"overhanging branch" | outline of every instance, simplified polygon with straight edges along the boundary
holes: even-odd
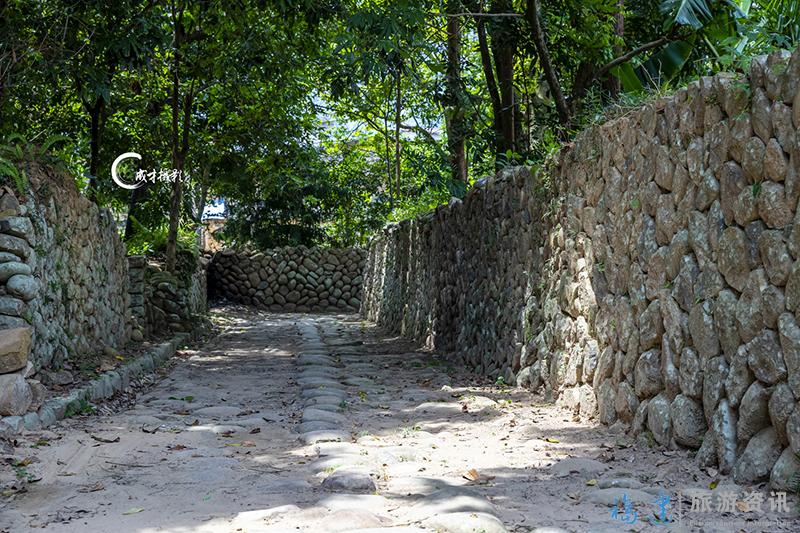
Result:
[[[598,69],[593,78],[597,78],[602,76],[615,67],[628,61],[639,54],[667,43],[669,41],[669,37],[665,36],[657,40],[645,44],[623,55],[616,58]]]

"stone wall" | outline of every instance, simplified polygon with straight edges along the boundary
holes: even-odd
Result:
[[[8,187],[0,188],[0,338],[0,344],[6,344],[12,337],[17,339],[0,358],[8,362],[12,351],[20,352],[18,375],[46,377],[50,370],[62,368],[73,356],[126,344],[130,335],[127,261],[124,246],[118,236],[114,220],[108,210],[99,208],[78,193],[72,178],[31,164],[26,173],[30,180],[30,190],[23,194]],[[34,390],[34,395],[25,394],[25,380],[16,379],[12,387],[7,373],[0,381],[0,394],[18,399],[16,408],[0,407],[0,414],[21,414],[36,406],[39,381],[27,379]],[[33,404],[24,400],[30,397]]]
[[[362,273],[365,251],[356,248],[332,249],[299,246],[272,249],[261,252],[240,252],[225,250],[215,254],[209,266],[209,291],[213,296],[276,311],[301,311],[358,310],[361,302]]]
[[[202,316],[206,311],[206,262],[182,253],[180,272],[175,278],[141,256],[128,258],[110,211],[98,207],[80,194],[73,178],[30,163],[25,172],[31,182],[23,194],[9,186],[0,187],[0,418],[13,426],[38,427],[41,406],[48,394],[46,387],[71,385],[86,360],[90,365],[98,354],[114,354],[131,340],[141,342],[146,336],[191,332],[204,323]]]
[[[543,176],[556,184],[552,202],[530,203],[538,179],[518,170],[515,178],[503,175],[429,217],[394,226],[372,241],[365,277],[364,315],[386,326],[453,352],[484,373],[535,388],[583,417],[619,424],[664,446],[697,448],[697,461],[732,474],[738,483],[751,483],[770,479],[774,488],[786,489],[800,466],[800,330],[796,319],[800,309],[800,139],[800,51],[755,59],[746,79],[724,74],[706,78],[617,119],[582,133]],[[459,226],[482,233],[471,237],[458,232]],[[498,215],[496,206],[509,204],[506,214]],[[510,185],[521,178],[531,184]]]
[[[511,381],[520,366],[521,347],[526,330],[530,330],[528,305],[533,303],[531,276],[533,266],[540,263],[541,226],[538,222],[544,213],[545,194],[536,178],[525,168],[514,168],[478,182],[462,201],[456,199],[429,214],[390,226],[371,242],[366,264],[363,313],[369,319],[444,352],[453,352],[465,363],[483,373]]]
[[[207,291],[206,260],[201,258],[196,261],[189,261],[178,275],[173,275],[163,269],[163,265],[153,262],[145,264],[143,276],[144,296],[144,323],[147,333],[152,334],[183,332],[191,333],[197,325],[204,322],[204,317],[207,313]]]

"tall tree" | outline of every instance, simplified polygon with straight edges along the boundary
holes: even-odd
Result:
[[[445,98],[446,104],[445,115],[448,149],[454,179],[466,183],[468,179],[465,139],[466,132],[465,113],[466,97],[461,76],[461,17],[462,5],[460,0],[447,0],[446,13],[447,55],[446,82],[446,91]]]
[[[546,37],[541,24],[539,0],[527,0],[527,6],[526,15],[533,34],[533,38],[539,60],[540,65],[543,70],[555,102],[556,107],[563,131],[568,130],[571,124],[571,114],[566,102],[555,68],[551,60]]]

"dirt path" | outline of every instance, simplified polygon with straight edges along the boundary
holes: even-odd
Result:
[[[716,473],[699,471],[686,451],[659,451],[610,429],[573,421],[568,413],[525,391],[496,387],[400,340],[386,338],[353,316],[273,315],[226,309],[216,313],[228,319],[224,332],[197,352],[186,353],[166,377],[140,397],[135,407],[122,413],[68,420],[50,431],[26,436],[15,457],[35,459],[24,471],[40,481],[30,484],[27,492],[0,500],[0,531],[14,531],[148,532],[425,531],[699,531],[730,531],[796,531],[800,524],[788,514],[771,512],[765,499],[763,511],[715,513],[720,493],[741,490],[722,478],[714,492],[707,490]],[[651,525],[659,517],[658,494],[670,496],[671,525]],[[612,505],[624,495],[633,503],[629,512],[612,517]],[[692,499],[710,497],[711,512],[688,512]],[[43,436],[50,445],[35,445]],[[676,493],[683,493],[679,510]]]

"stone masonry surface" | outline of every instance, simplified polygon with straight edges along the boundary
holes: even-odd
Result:
[[[342,310],[358,310],[361,303],[362,272],[364,263],[365,251],[357,248],[330,249],[299,246],[271,249],[260,252],[237,252],[233,250],[224,250],[214,255],[209,268],[209,286],[211,294],[234,301],[276,311],[296,311],[300,312]]]
[[[127,260],[124,246],[118,236],[115,223],[110,211],[100,208],[78,193],[72,178],[47,168],[31,164],[26,171],[31,186],[23,192],[6,187],[0,188],[0,415],[17,419],[27,427],[36,427],[47,392],[45,387],[69,359],[74,356],[124,345],[130,337]]]
[[[116,222],[109,209],[101,208],[80,194],[72,177],[47,167],[30,164],[26,171],[30,185],[22,191],[0,186],[0,416],[6,425],[31,429],[53,421],[53,409],[47,406],[48,387],[75,385],[73,370],[77,371],[96,354],[115,355],[131,340],[138,343],[144,340],[144,333],[169,334],[192,331],[206,309],[205,264],[194,260],[190,271],[176,279],[167,274],[155,272],[145,276],[145,267],[152,270],[143,257],[126,258],[126,249],[118,234]],[[108,379],[100,384],[107,389]]]
[[[508,169],[476,185],[463,201],[454,201],[431,214],[391,226],[371,242],[365,273],[363,315],[393,330],[459,356],[468,365],[488,375],[540,391],[581,417],[620,425],[663,446],[696,448],[700,465],[714,465],[740,483],[770,482],[775,489],[786,489],[800,469],[800,325],[800,212],[797,208],[800,191],[800,50],[755,59],[746,78],[725,74],[707,77],[612,121],[583,132],[546,170]]]

